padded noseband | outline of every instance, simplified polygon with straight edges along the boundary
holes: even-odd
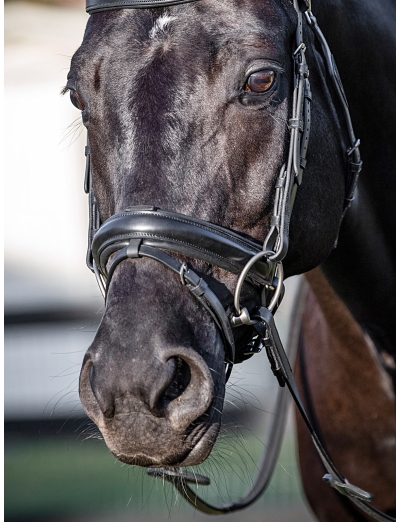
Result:
[[[190,216],[162,210],[152,206],[136,206],[114,215],[104,222],[95,234],[91,245],[92,265],[99,283],[106,297],[114,271],[121,262],[128,258],[132,259],[146,257],[156,260],[180,276],[181,281],[210,314],[220,330],[224,341],[227,367],[225,379],[229,377],[233,364],[243,361],[253,353],[254,343],[236,350],[230,320],[223,306],[204,280],[185,263],[181,263],[166,252],[171,252],[200,260],[235,274],[240,274],[246,265],[254,256],[262,251],[262,245],[231,230]],[[253,264],[245,279],[257,287],[269,285],[274,273],[274,264],[265,262],[265,258]]]
[[[107,264],[110,257],[113,253],[128,245],[130,239],[142,239],[142,245],[169,251],[189,257],[201,260],[235,274],[239,274],[250,259],[262,250],[262,245],[231,230],[199,219],[181,214],[166,211],[150,206],[136,206],[114,215],[104,222],[94,237],[92,245],[92,252],[94,260],[101,273],[107,278]],[[266,285],[271,276],[271,265],[260,259],[249,271],[248,280],[257,285]]]

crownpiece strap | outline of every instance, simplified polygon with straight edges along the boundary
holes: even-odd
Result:
[[[153,8],[162,7],[186,3],[195,1],[197,0],[110,0],[86,0],[86,12],[89,14],[105,11],[119,9]]]

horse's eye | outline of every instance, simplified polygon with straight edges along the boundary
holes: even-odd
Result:
[[[71,90],[70,93],[70,99],[72,103],[75,107],[81,111],[85,110],[85,106],[79,94],[75,91]]]
[[[244,90],[246,92],[264,93],[269,90],[272,86],[274,82],[275,77],[275,73],[270,70],[259,71],[254,73],[249,76],[245,85]]]

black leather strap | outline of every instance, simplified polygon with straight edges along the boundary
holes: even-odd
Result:
[[[355,136],[347,100],[341,80],[335,61],[328,44],[318,24],[315,16],[310,11],[305,13],[306,18],[308,23],[312,29],[320,44],[325,60],[326,65],[332,82],[340,103],[346,124],[350,145],[346,152],[348,157],[348,177],[343,209],[342,221],[355,196],[355,192],[359,175],[362,169],[362,163],[359,149],[360,141]]]
[[[117,250],[127,245],[131,239],[141,238],[144,245],[166,250],[204,261],[238,275],[248,261],[262,249],[260,244],[231,230],[199,219],[149,206],[136,206],[129,209],[125,212],[113,215],[106,221],[102,225],[95,235],[92,244],[92,254],[100,272],[106,275],[106,267],[109,257]],[[272,266],[263,260],[259,260],[249,272],[249,279],[256,284],[263,285],[270,281]]]
[[[107,279],[106,288],[106,296],[114,272],[118,265],[123,261],[129,258],[134,259],[134,258],[147,257],[158,261],[181,277],[182,282],[210,314],[221,331],[221,336],[225,345],[225,359],[227,364],[226,373],[226,381],[229,378],[234,362],[240,362],[235,360],[235,344],[232,331],[228,317],[222,304],[205,282],[196,272],[180,263],[174,258],[159,249],[149,246],[143,244],[141,239],[131,239],[127,246],[118,251],[111,263],[110,269],[106,275]]]
[[[290,130],[290,139],[287,163],[282,167],[275,186],[274,209],[269,232],[264,242],[263,249],[276,252],[270,257],[271,261],[282,261],[286,255],[289,247],[289,230],[291,215],[298,188],[302,181],[303,171],[306,165],[306,157],[311,125],[311,113],[310,108],[312,96],[308,76],[309,72],[305,55],[306,47],[303,41],[303,14],[298,5],[297,0],[293,0],[293,5],[296,11],[298,19],[293,57],[294,75],[294,87],[292,105],[292,112],[288,122],[288,126]]]
[[[108,0],[86,0],[86,12],[89,14],[105,11],[119,9],[153,8],[162,7],[192,2],[197,0],[116,0],[112,1]]]
[[[373,499],[373,495],[352,484],[337,470],[320,441],[303,405],[298,388],[293,375],[292,370],[279,336],[272,313],[267,308],[261,307],[258,314],[255,317],[261,320],[264,324],[266,329],[264,339],[263,339],[266,349],[271,351],[273,356],[269,361],[273,360],[273,372],[277,376],[279,384],[283,386],[286,384],[310,433],[314,444],[325,468],[328,473],[324,475],[323,480],[340,493],[347,497],[363,511],[376,520],[380,522],[384,522],[388,521],[395,522],[394,518],[382,512],[369,504]]]

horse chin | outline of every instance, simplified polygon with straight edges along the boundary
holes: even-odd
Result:
[[[210,454],[215,442],[219,432],[220,428],[220,423],[215,423],[210,426],[202,437],[197,443],[187,456],[179,465],[182,466],[192,466],[200,464],[206,460]]]
[[[221,416],[213,401],[208,411],[190,427],[183,433],[175,432],[165,428],[168,432],[164,438],[157,437],[154,444],[150,447],[134,450],[129,443],[129,435],[125,434],[125,437],[116,436],[116,430],[106,423],[100,425],[100,429],[111,452],[117,459],[126,464],[144,467],[169,467],[198,465],[205,461],[209,455],[218,436],[220,428]],[[137,432],[131,435],[133,440],[139,437]]]
[[[133,456],[119,453],[115,451],[111,450],[112,454],[119,460],[125,464],[143,467],[164,467],[166,468],[180,466],[192,466],[199,465],[207,459],[213,447],[219,432],[220,427],[220,423],[216,422],[209,426],[203,428],[200,440],[197,440],[193,448],[181,456],[175,456],[159,459],[143,454],[137,454]]]

